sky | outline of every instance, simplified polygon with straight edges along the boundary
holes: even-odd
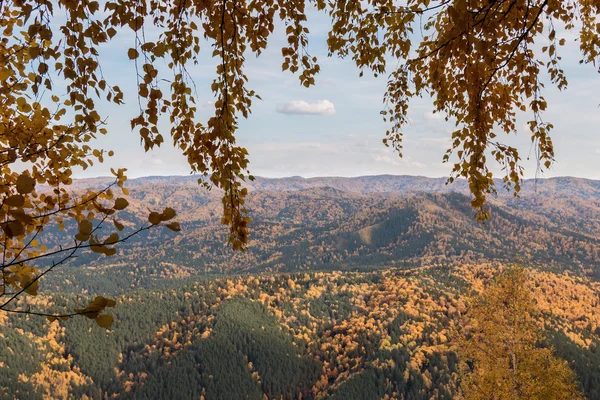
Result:
[[[316,78],[316,85],[309,88],[301,86],[297,77],[288,71],[281,72],[281,48],[285,40],[281,27],[277,27],[267,50],[258,58],[248,56],[246,69],[250,88],[255,90],[264,100],[254,102],[252,112],[247,120],[241,120],[237,137],[238,143],[248,149],[251,174],[258,176],[275,177],[354,176],[384,174],[442,177],[449,175],[452,165],[442,163],[442,158],[449,145],[454,124],[431,112],[431,99],[414,99],[409,112],[410,123],[405,130],[403,159],[384,146],[382,142],[387,125],[381,120],[382,98],[385,91],[386,75],[375,78],[367,72],[362,78],[351,59],[328,58],[325,42],[329,28],[327,18],[310,11],[310,54],[318,57],[321,71]],[[556,164],[541,177],[570,176],[600,179],[600,75],[593,65],[579,65],[578,45],[567,32],[567,45],[561,49],[562,63],[569,81],[569,88],[562,93],[548,85],[545,94],[549,106],[544,118],[555,125],[552,135],[555,144]],[[138,114],[134,63],[127,58],[127,49],[133,45],[133,34],[122,31],[101,54],[102,68],[110,83],[119,85],[125,92],[125,106],[102,105],[98,110],[108,118],[108,135],[98,140],[97,147],[115,151],[115,156],[85,171],[74,171],[77,178],[109,175],[110,168],[127,168],[129,178],[154,175],[187,175],[190,171],[185,159],[170,145],[165,128],[165,142],[161,148],[145,153],[137,133],[130,130],[129,119]],[[200,64],[188,67],[198,89],[199,118],[205,122],[213,113],[210,86],[215,73],[216,60],[211,58],[211,49],[204,44]],[[518,146],[528,178],[535,176],[536,162],[525,160],[532,149],[526,124],[527,114],[519,118],[519,133],[507,136],[502,141]],[[500,174],[499,169],[494,167],[494,172]]]

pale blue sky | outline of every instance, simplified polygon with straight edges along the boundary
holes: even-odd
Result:
[[[404,158],[399,158],[381,143],[386,127],[380,116],[386,76],[375,78],[366,73],[361,79],[352,61],[328,58],[325,43],[328,26],[325,18],[311,13],[310,54],[319,57],[321,71],[316,80],[317,86],[306,89],[299,84],[297,77],[288,72],[282,73],[280,49],[284,39],[281,29],[276,31],[268,49],[260,58],[248,57],[247,73],[250,86],[264,99],[254,103],[250,119],[241,121],[237,140],[250,151],[250,171],[255,175],[273,177],[300,175],[305,177],[318,176],[350,176],[380,174],[403,174],[439,177],[449,175],[452,166],[441,162],[445,150],[448,146],[453,124],[431,114],[431,101],[427,99],[413,100],[409,116],[412,124],[406,127]],[[592,65],[578,65],[578,43],[570,42],[562,50],[563,64],[569,79],[569,88],[562,93],[549,87],[545,95],[550,105],[545,118],[556,126],[553,134],[557,161],[551,171],[544,173],[545,177],[566,175],[600,179],[600,75]],[[109,117],[109,135],[98,141],[99,147],[115,150],[116,155],[101,165],[76,173],[77,177],[108,175],[111,167],[127,167],[129,177],[155,175],[184,175],[189,173],[185,159],[171,148],[165,128],[166,143],[160,149],[144,153],[138,135],[129,129],[129,119],[138,112],[135,94],[135,73],[133,62],[127,59],[126,52],[133,43],[133,36],[125,31],[117,36],[118,41],[103,51],[103,70],[110,81],[124,88],[126,105],[118,107],[104,106],[100,110]],[[201,64],[189,67],[197,85],[202,118],[206,120],[212,113],[210,102],[213,98],[209,89],[216,61],[210,58],[210,49],[205,46]],[[524,160],[530,149],[529,134],[521,128],[521,135],[506,137],[504,142],[517,145]],[[535,163],[524,161],[528,178],[535,175]],[[528,119],[524,115],[520,126]]]

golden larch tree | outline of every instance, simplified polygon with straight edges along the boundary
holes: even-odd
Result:
[[[474,300],[467,314],[468,323],[457,345],[458,352],[470,367],[465,366],[466,374],[461,381],[462,397],[466,400],[490,399],[501,400],[535,399],[544,400],[584,399],[577,387],[575,376],[566,361],[554,356],[551,348],[542,348],[543,330],[538,324],[536,305],[528,282],[527,273],[522,267],[512,267],[498,274],[490,285]]]

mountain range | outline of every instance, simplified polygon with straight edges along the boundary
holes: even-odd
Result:
[[[219,190],[209,191],[198,185],[198,177],[147,177],[128,181],[130,208],[122,217],[130,229],[144,223],[148,210],[158,210],[168,206],[175,208],[183,229],[178,235],[166,230],[155,230],[120,247],[116,258],[85,254],[50,280],[57,290],[65,290],[64,275],[103,275],[109,268],[111,283],[107,286],[81,288],[82,290],[139,287],[166,277],[178,278],[209,274],[348,269],[369,269],[389,266],[408,267],[494,262],[526,264],[559,271],[567,270],[595,278],[600,276],[600,181],[566,177],[524,181],[519,198],[499,187],[498,194],[490,197],[491,219],[483,224],[475,221],[475,212],[470,206],[467,186],[463,180],[447,186],[444,179],[407,176],[382,175],[351,178],[328,177],[307,179],[299,177],[272,179],[258,177],[248,184],[250,194],[246,204],[251,218],[249,247],[246,252],[233,252],[226,243],[227,229],[220,224],[221,203]],[[110,182],[104,178],[75,181],[75,188],[98,188]]]
[[[82,306],[98,295],[112,296],[116,303],[110,311],[115,320],[109,331],[84,317],[51,321],[34,315],[0,314],[0,397],[19,399],[202,399],[206,400],[325,399],[362,400],[399,399],[423,400],[456,398],[461,388],[461,360],[456,351],[456,330],[469,331],[468,311],[474,294],[482,292],[507,264],[520,263],[527,267],[529,289],[536,301],[536,322],[544,330],[540,345],[566,361],[575,374],[579,389],[589,399],[600,399],[600,247],[599,182],[574,178],[558,178],[525,182],[519,199],[504,191],[488,199],[492,218],[484,224],[477,223],[464,182],[446,186],[443,179],[395,176],[344,178],[257,178],[251,185],[247,205],[252,222],[249,246],[246,252],[234,252],[226,245],[227,229],[220,224],[221,208],[220,192],[201,188],[193,177],[149,177],[128,181],[130,207],[117,215],[128,232],[146,223],[148,211],[175,207],[183,229],[178,233],[157,227],[119,246],[117,255],[110,257],[86,252],[42,278],[40,296],[21,298],[19,306],[59,314]],[[77,229],[69,225],[65,231],[47,228],[39,240],[50,247],[69,240]],[[74,190],[105,187],[109,178],[75,181]],[[112,231],[102,228],[101,237]]]

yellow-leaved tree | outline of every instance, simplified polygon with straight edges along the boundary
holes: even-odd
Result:
[[[247,150],[235,143],[239,117],[248,117],[257,94],[248,85],[244,61],[249,54],[261,55],[280,20],[284,26],[287,43],[282,49],[282,69],[297,73],[302,86],[314,85],[319,63],[308,52],[307,8],[330,15],[331,27],[327,43],[331,55],[351,57],[359,69],[388,76],[383,115],[390,126],[383,142],[400,152],[410,98],[428,93],[434,98],[434,111],[443,113],[456,124],[446,161],[454,151],[457,158],[449,181],[461,176],[468,180],[479,218],[487,218],[486,195],[495,190],[488,155],[506,171],[504,182],[518,193],[522,175],[517,148],[503,144],[498,133],[514,133],[517,111],[529,112],[531,136],[541,167],[550,167],[555,152],[549,135],[552,125],[541,118],[546,106],[541,79],[544,73],[561,89],[568,84],[560,65],[559,47],[566,43],[560,32],[573,30],[578,38],[582,63],[597,63],[600,53],[600,0],[498,0],[494,1],[454,0],[409,0],[403,4],[390,0],[211,0],[78,0],[0,0],[0,187],[3,255],[0,310],[13,311],[16,299],[24,293],[36,294],[39,277],[69,259],[77,251],[86,247],[109,256],[115,252],[113,245],[127,238],[116,235],[121,226],[115,215],[129,204],[125,198],[115,197],[112,187],[76,195],[69,187],[74,168],[86,168],[112,154],[94,147],[94,139],[107,133],[96,106],[100,101],[121,105],[126,95],[103,74],[101,48],[118,38],[117,32],[127,30],[135,34],[134,44],[122,54],[136,65],[138,115],[131,115],[131,128],[139,133],[146,151],[161,145],[166,140],[158,121],[166,122],[169,138],[188,160],[191,171],[202,175],[200,182],[223,189],[223,223],[229,226],[231,245],[238,250],[247,245],[249,220],[244,207],[244,181],[249,178]],[[211,88],[215,98],[213,116],[206,121],[198,121],[195,90],[188,70],[203,56],[219,60]],[[47,225],[63,226],[66,219],[78,223],[78,234],[62,247],[47,249],[38,236]],[[141,231],[174,218],[172,209],[149,214],[149,225],[138,227]],[[98,317],[106,300],[102,298],[81,313]],[[112,219],[117,231],[100,235],[100,226]],[[126,178],[123,170],[115,171],[115,186],[122,186]],[[168,226],[177,231],[180,227],[172,221]],[[389,59],[395,60],[391,69],[386,65]],[[153,35],[144,34],[152,26]]]
[[[499,400],[537,399],[542,400],[571,400],[584,398],[577,388],[575,376],[566,361],[554,356],[551,348],[541,347],[543,332],[536,319],[538,315],[526,271],[520,267],[512,267],[496,275],[494,280],[472,303],[467,315],[468,323],[457,345],[458,353],[471,367],[464,367],[467,371],[461,382],[462,397],[466,400],[492,399]]]

